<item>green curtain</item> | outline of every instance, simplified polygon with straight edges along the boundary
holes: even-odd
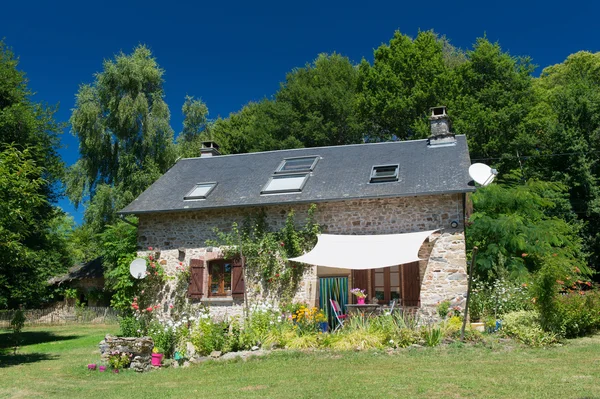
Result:
[[[326,314],[328,321],[330,327],[335,325],[337,322],[331,308],[330,299],[336,300],[345,313],[348,296],[348,277],[328,277],[328,278],[319,278],[319,300],[320,308],[323,309]]]

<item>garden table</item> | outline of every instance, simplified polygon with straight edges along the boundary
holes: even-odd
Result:
[[[375,304],[347,304],[346,306],[348,317],[357,316],[378,316],[381,305]]]

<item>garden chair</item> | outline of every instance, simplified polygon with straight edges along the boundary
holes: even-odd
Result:
[[[339,328],[343,327],[345,319],[349,316],[347,314],[343,314],[343,312],[339,304],[336,300],[330,299],[330,303],[334,314],[337,321],[337,324],[333,332],[337,331]]]

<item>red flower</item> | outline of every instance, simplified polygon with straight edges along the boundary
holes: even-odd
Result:
[[[154,275],[157,276],[158,276],[158,272],[155,272]]]
[[[148,250],[152,250],[154,249],[150,246],[149,245]]]
[[[173,309],[171,308],[175,307],[171,304],[169,306],[169,308]]]
[[[146,311],[150,312],[154,309],[151,307],[149,307],[145,309]]]
[[[280,245],[282,247],[286,246],[285,245],[284,242],[281,242]]]
[[[149,257],[150,260],[153,260],[153,256],[151,254]]]
[[[592,286],[592,283],[588,281],[589,282],[584,283],[590,287]]]
[[[183,263],[181,262],[178,263],[180,264],[178,265],[183,266]]]
[[[278,273],[274,276],[279,277],[280,277],[280,275]]]

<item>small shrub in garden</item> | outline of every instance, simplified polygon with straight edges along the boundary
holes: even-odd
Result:
[[[12,330],[11,336],[13,343],[13,352],[15,356],[20,345],[22,340],[21,333],[25,323],[26,319],[23,312],[20,308],[15,311],[13,318],[11,319],[10,326]]]
[[[554,333],[544,331],[540,323],[540,316],[538,312],[534,311],[519,311],[506,314],[503,319],[501,331],[506,335],[515,339],[527,345],[535,347],[539,347],[553,344],[559,341],[558,336]]]
[[[126,352],[122,352],[117,350],[118,351],[113,351],[109,353],[108,361],[109,365],[114,369],[121,369],[126,368],[130,365],[132,357],[133,357],[131,353]]]
[[[558,296],[557,303],[558,314],[562,324],[561,330],[564,331],[565,337],[570,338],[581,336],[592,333],[600,329],[600,292],[596,291],[581,292]]]
[[[437,311],[439,316],[442,320],[447,318],[448,316],[451,304],[450,301],[447,300],[442,302],[437,306]]]
[[[137,337],[141,336],[142,328],[141,324],[137,318],[133,316],[122,316],[124,317],[119,317],[120,335],[124,337]]]
[[[422,337],[426,345],[430,347],[434,347],[440,344],[443,336],[442,328],[435,326],[428,326],[421,329]]]

